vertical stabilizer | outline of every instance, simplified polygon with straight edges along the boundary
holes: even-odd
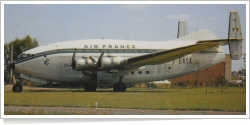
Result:
[[[178,38],[188,35],[187,22],[184,20],[180,20],[178,23],[178,29],[177,38]]]
[[[236,60],[240,59],[242,54],[242,34],[240,21],[239,14],[237,11],[233,10],[230,13],[229,21],[228,38],[230,54],[231,59]]]

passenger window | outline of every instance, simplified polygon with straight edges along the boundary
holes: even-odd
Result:
[[[134,72],[131,72],[131,74],[134,74]]]
[[[137,50],[133,50],[133,52],[140,52]]]
[[[147,71],[146,70],[146,74],[149,74],[151,72]]]
[[[21,54],[17,57],[20,58],[24,55],[22,54]]]
[[[124,52],[125,52],[129,53],[133,51],[131,50],[124,50]]]
[[[26,54],[24,54],[23,53],[22,58],[26,57]]]
[[[140,52],[145,53],[147,51],[145,50],[140,50]]]
[[[117,50],[118,53],[122,53],[124,51],[122,50]]]
[[[113,50],[110,50],[110,52],[115,53],[117,51]]]
[[[139,74],[142,74],[142,71],[139,71]]]
[[[100,52],[100,50],[93,50],[93,52]]]

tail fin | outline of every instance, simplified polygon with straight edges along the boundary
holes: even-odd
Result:
[[[242,40],[243,42],[242,35],[241,26],[240,22],[239,13],[237,11],[233,10],[230,13],[229,21],[228,38],[230,54],[231,59],[236,60],[240,59],[242,54]]]
[[[184,20],[180,20],[178,23],[178,29],[177,38],[178,38],[188,35],[187,22]]]

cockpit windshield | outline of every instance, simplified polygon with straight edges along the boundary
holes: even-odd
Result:
[[[34,56],[34,54],[29,54],[24,53],[20,54],[17,58],[24,58],[32,56]]]

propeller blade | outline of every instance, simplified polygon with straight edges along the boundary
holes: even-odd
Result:
[[[15,65],[13,61],[13,43],[11,46],[11,53],[10,62],[11,74],[10,72],[11,78],[10,76],[11,80],[10,80],[14,85],[16,82],[13,70],[15,69]]]
[[[13,62],[13,43],[11,46],[11,60],[10,60],[12,64]]]
[[[92,62],[96,63],[96,61],[92,56],[88,57],[90,58]]]
[[[75,48],[72,58],[71,66],[73,70],[74,68],[75,70],[75,62],[74,64],[75,60],[75,57],[77,49]]]
[[[98,59],[97,65],[99,69],[101,66],[101,61],[104,54],[104,52],[103,50],[99,58]]]
[[[72,57],[72,63],[75,59],[75,55],[77,50],[76,51],[76,47],[75,49]]]

